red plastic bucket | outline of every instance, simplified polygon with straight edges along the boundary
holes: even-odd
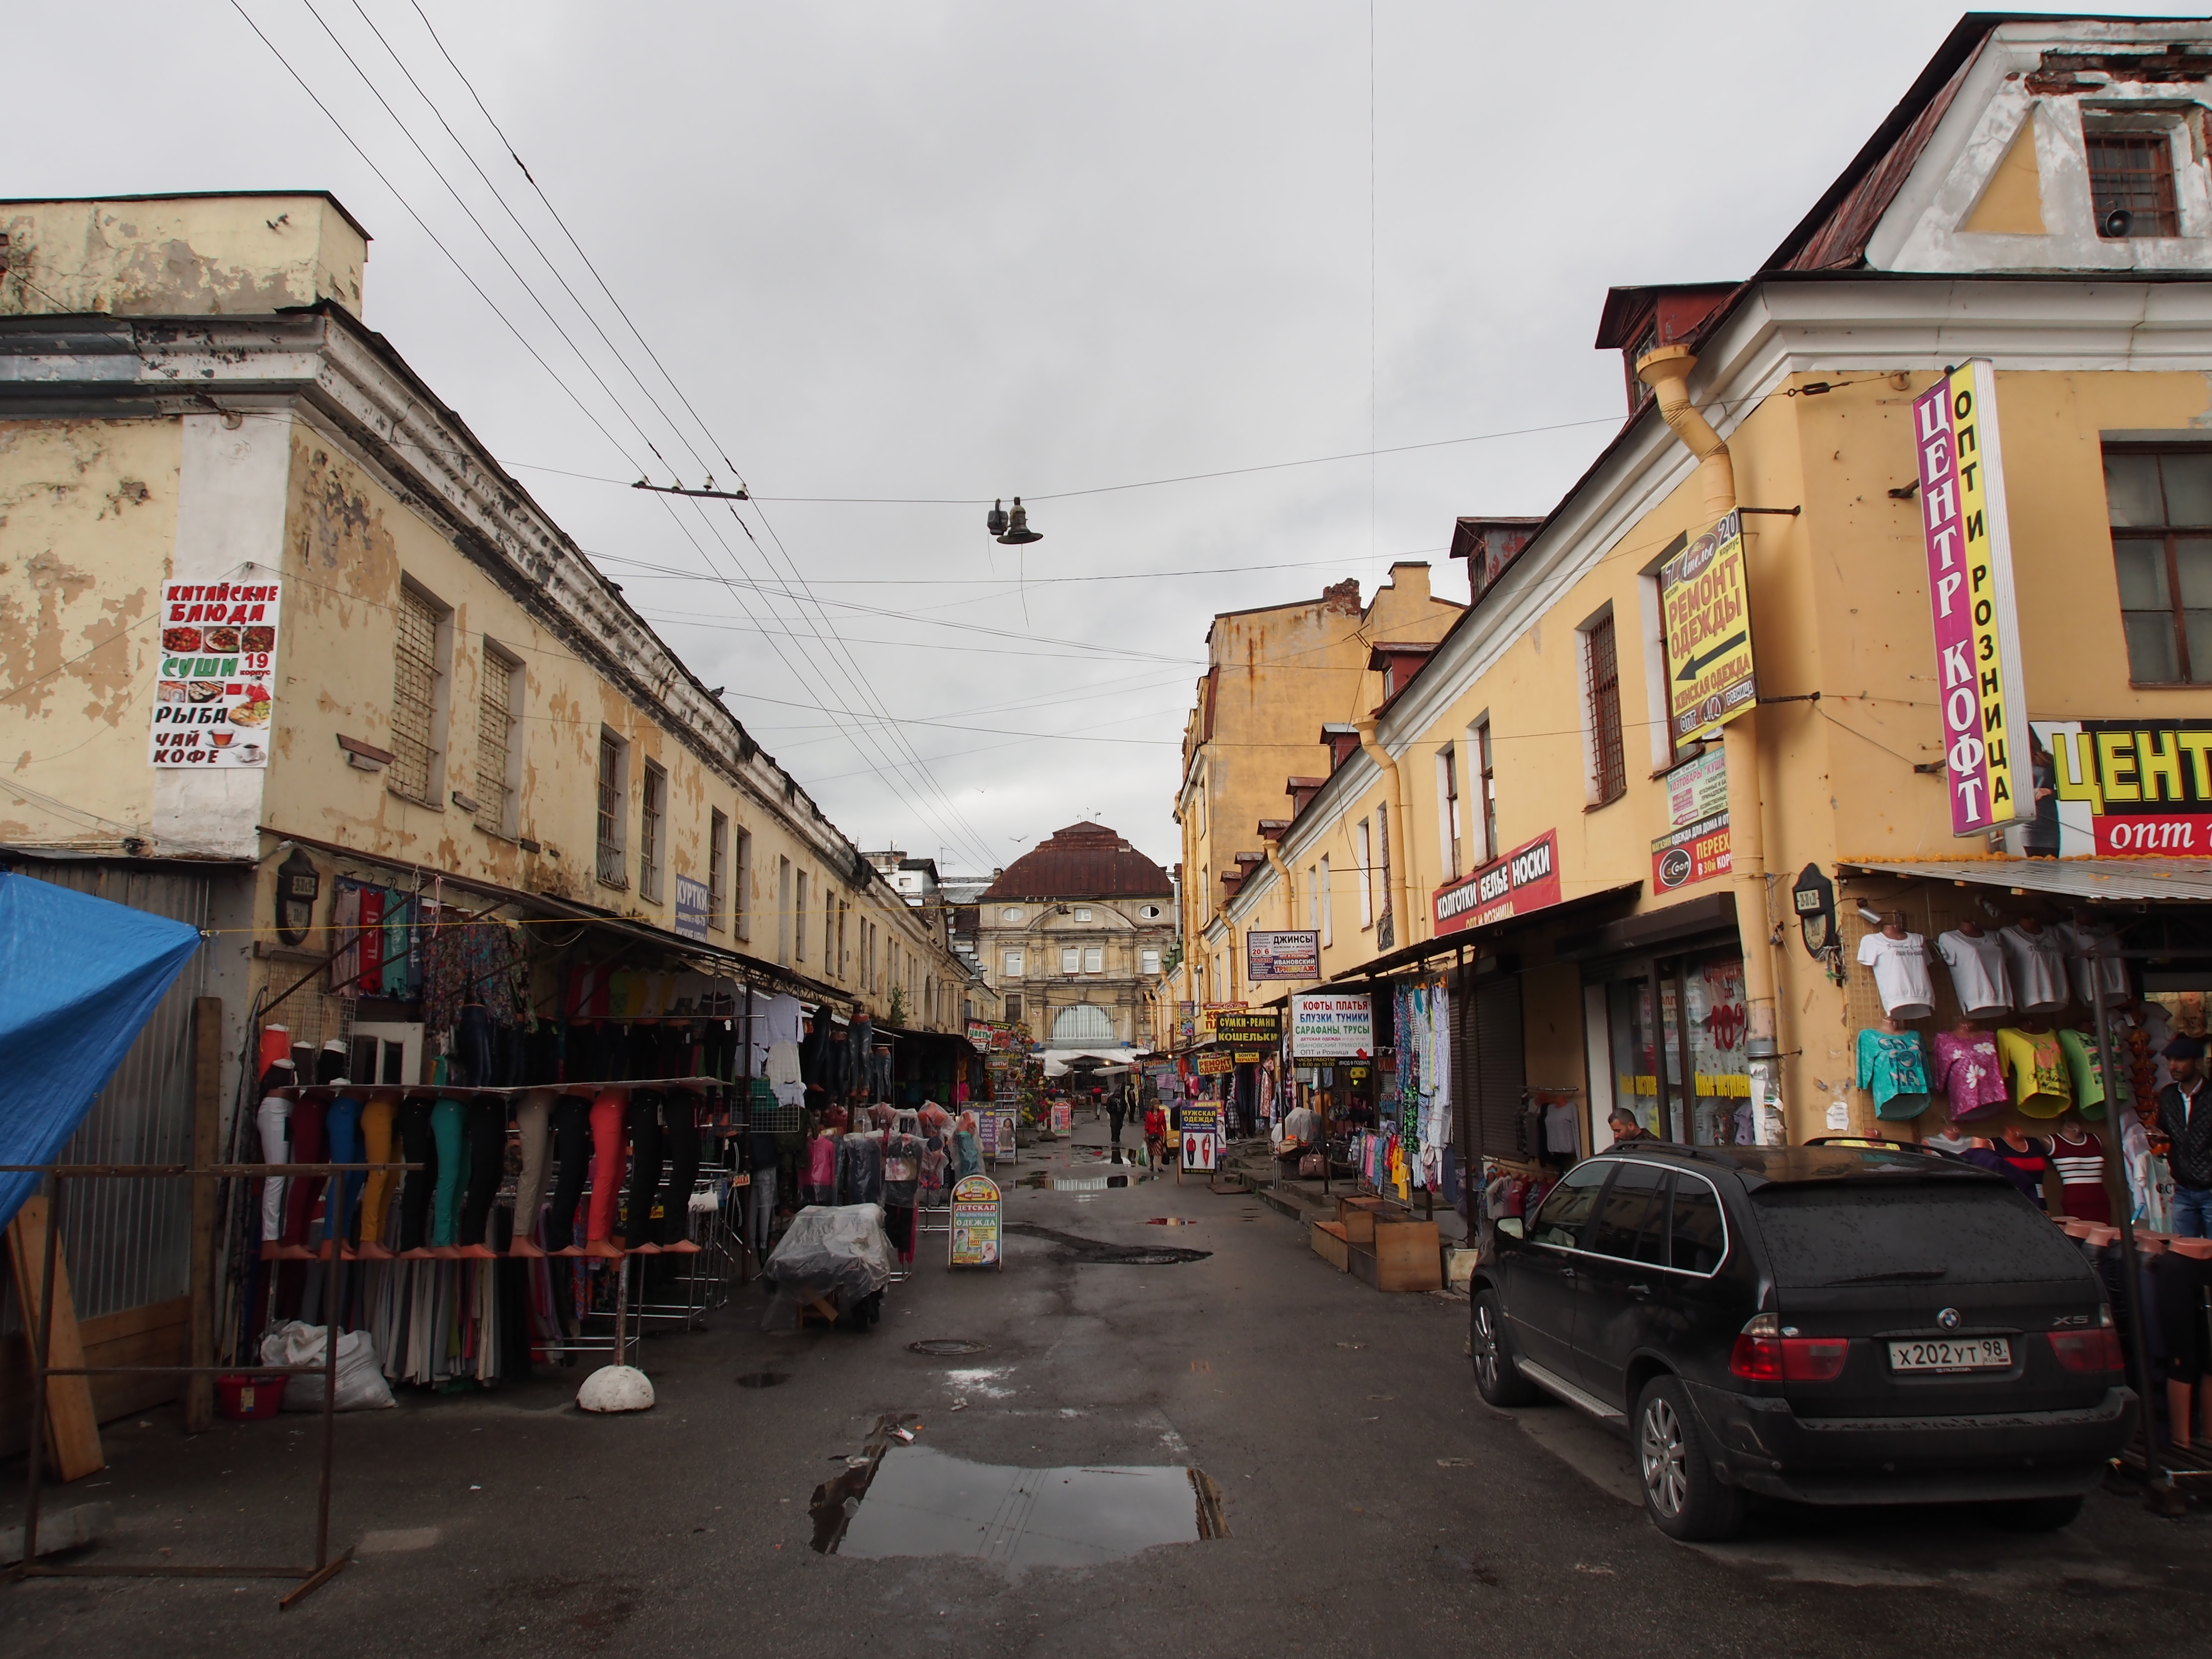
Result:
[[[279,1413],[289,1376],[285,1375],[234,1374],[217,1376],[218,1408],[222,1418],[234,1421],[253,1421],[274,1418]]]

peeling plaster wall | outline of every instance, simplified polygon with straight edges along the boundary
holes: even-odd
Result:
[[[360,315],[368,239],[327,196],[297,195],[0,203],[0,228],[9,238],[7,276],[0,281],[0,315],[75,312],[127,315],[200,316],[264,313],[330,298]]]
[[[182,465],[179,422],[152,419],[0,422],[0,841],[32,847],[118,850],[125,839],[152,834],[154,772],[146,761],[150,706],[158,661],[158,588],[177,534]]]

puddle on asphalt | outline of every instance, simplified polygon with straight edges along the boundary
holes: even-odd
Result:
[[[1028,1188],[1083,1193],[1127,1188],[1134,1184],[1149,1182],[1156,1178],[1151,1175],[1132,1171],[1086,1176],[1061,1176],[1039,1172],[1020,1177],[1015,1184]]]
[[[1065,1251],[1076,1263],[1088,1265],[1177,1265],[1206,1260],[1212,1252],[1154,1246],[1123,1245],[1080,1237],[1029,1223],[1008,1223],[1006,1231],[1047,1238]]]
[[[844,1521],[825,1544],[817,1524],[817,1550],[863,1559],[955,1554],[994,1562],[1017,1576],[1032,1567],[1090,1567],[1156,1547],[1228,1537],[1219,1488],[1202,1470],[1182,1466],[1085,1466],[1035,1468],[977,1463],[925,1447],[892,1444],[878,1455],[872,1480],[859,1484],[842,1476],[836,1509]]]

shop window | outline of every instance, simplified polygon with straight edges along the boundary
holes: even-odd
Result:
[[[1447,881],[1456,879],[1462,872],[1462,827],[1459,770],[1455,745],[1448,744],[1437,753],[1437,764],[1440,821],[1440,842],[1445,855],[1443,875]]]
[[[2083,122],[2096,234],[2106,239],[2179,236],[2181,230],[2175,187],[2172,130],[2161,122],[2149,128],[2136,125],[2149,118],[2112,118],[2110,124],[2090,116]]]
[[[1140,972],[1146,976],[1157,976],[1160,971],[1161,952],[1156,949],[1148,949],[1140,951]]]
[[[521,721],[526,679],[520,664],[487,641],[483,648],[476,779],[479,826],[492,834],[513,840],[519,833],[520,778],[522,757]]]
[[[643,769],[639,855],[639,890],[641,898],[651,903],[661,901],[665,848],[665,819],[667,796],[667,779],[665,769],[648,760]]]
[[[600,884],[618,888],[626,886],[626,808],[629,746],[623,739],[603,729],[600,740],[597,786],[597,875]]]
[[[1098,974],[1103,971],[1103,949],[1097,947],[1090,947],[1084,950],[1083,971],[1087,974]]]
[[[726,926],[728,902],[730,820],[718,809],[711,812],[708,843],[708,925],[710,930],[721,931]]]
[[[1355,848],[1358,872],[1359,924],[1362,929],[1372,927],[1375,909],[1371,825],[1369,820],[1362,819],[1355,826]]]
[[[402,584],[398,600],[391,736],[394,758],[386,772],[387,787],[394,793],[422,805],[436,807],[442,802],[443,750],[452,643],[452,612],[410,584]]]
[[[2212,684],[2212,449],[2174,450],[2106,450],[2105,470],[2119,599],[2131,680],[2136,684]]]
[[[794,959],[802,963],[805,960],[808,884],[808,872],[799,871],[794,873],[793,886],[793,915]]]
[[[1580,631],[1586,693],[1586,720],[1589,749],[1589,799],[1592,805],[1603,805],[1626,793],[1626,774],[1617,646],[1613,613],[1608,606],[1605,613]]]

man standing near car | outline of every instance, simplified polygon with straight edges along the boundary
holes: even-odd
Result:
[[[2204,1041],[2185,1034],[2174,1037],[2162,1051],[2173,1082],[2158,1093],[2160,1122],[2170,1139],[2168,1164],[2173,1180],[2172,1227],[2176,1237],[2212,1237],[2212,1097],[2205,1091],[2203,1073]]]
[[[1626,1107],[1616,1107],[1608,1114],[1608,1125],[1615,1144],[1656,1139],[1646,1131],[1633,1112]]]

